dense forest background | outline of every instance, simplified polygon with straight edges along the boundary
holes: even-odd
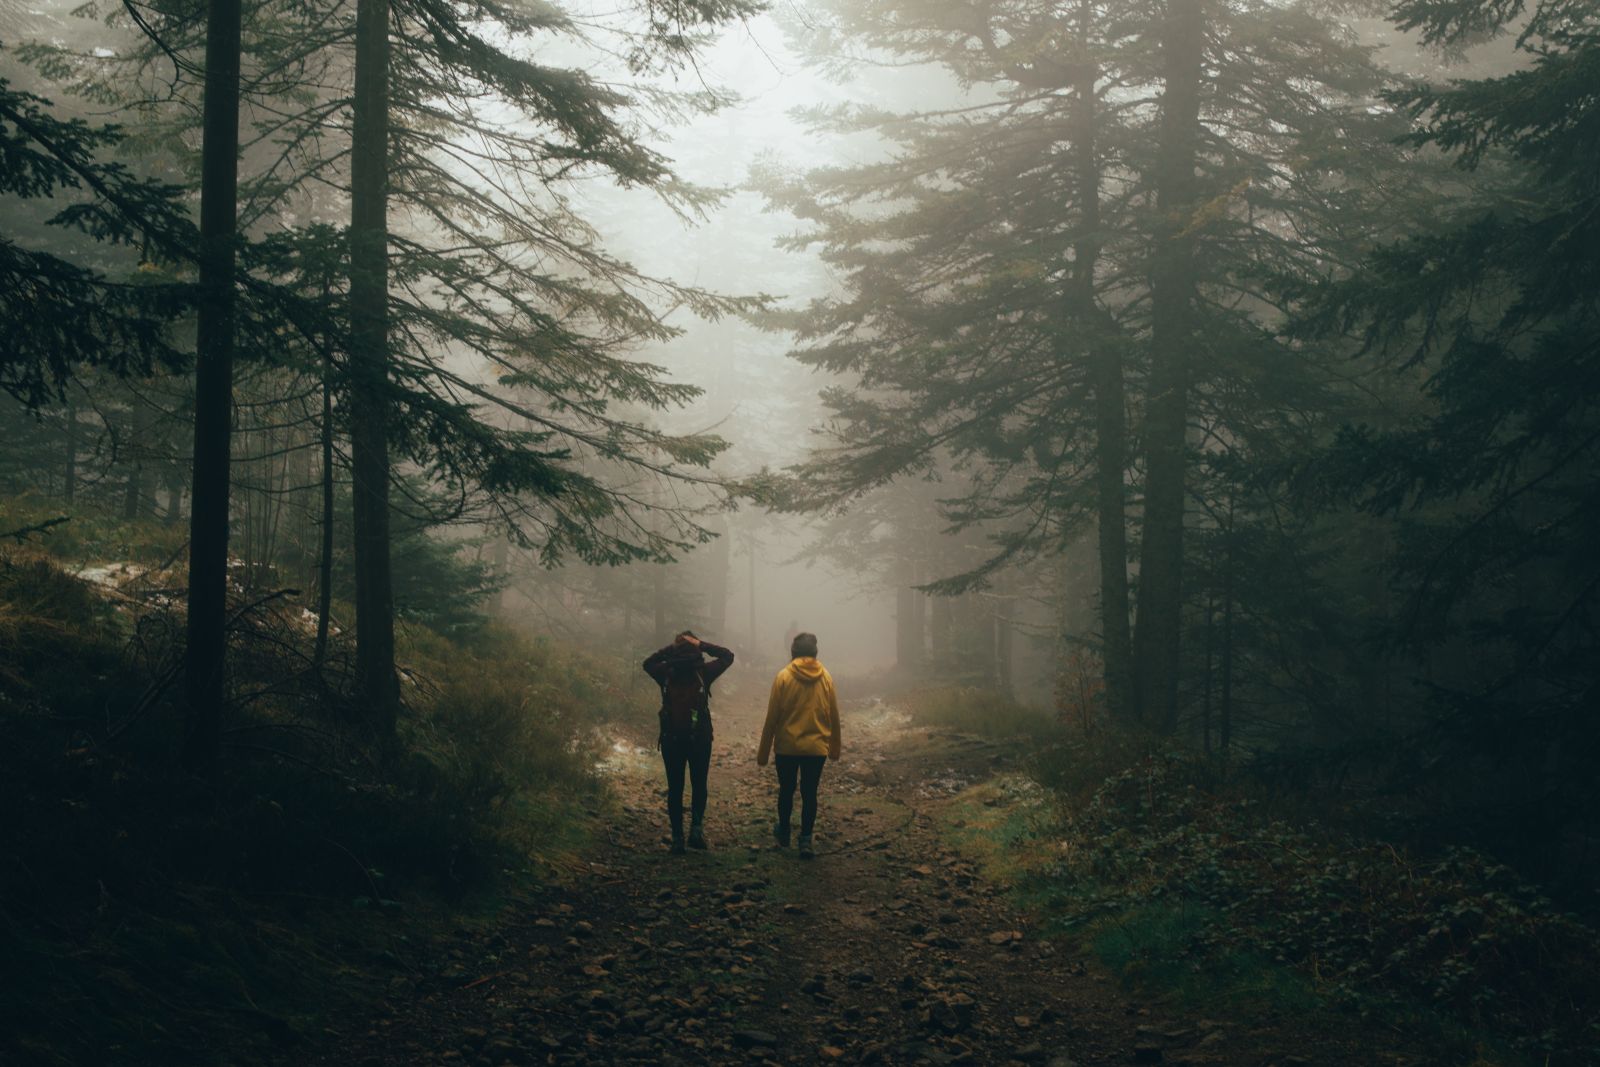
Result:
[[[6,755],[0,899],[15,1055],[84,1063],[109,1042],[149,1058],[234,1012],[219,982],[248,955],[262,982],[287,988],[348,918],[315,902],[446,918],[509,881],[555,877],[607,803],[596,763],[620,737],[649,738],[651,691],[634,664],[685,625],[728,642],[758,674],[783,662],[785,630],[815,629],[851,695],[905,701],[930,720],[1036,737],[1036,772],[1103,855],[1124,890],[1203,898],[1227,912],[1282,869],[1218,857],[1239,824],[1280,826],[1308,910],[1262,942],[1279,960],[1334,959],[1351,981],[1412,987],[1538,1062],[1592,1062],[1600,789],[1600,9],[1590,0],[809,0],[643,0],[610,6],[511,0],[173,0],[67,4],[0,8],[0,730]],[[1413,857],[1405,888],[1372,874],[1379,843]],[[198,990],[166,1031],[144,1027],[173,987]],[[1324,942],[1364,907],[1383,943]],[[1153,783],[1205,803],[1159,812]]]

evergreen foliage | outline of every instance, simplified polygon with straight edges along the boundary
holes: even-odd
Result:
[[[32,410],[61,397],[76,367],[103,368],[116,375],[148,375],[157,369],[177,370],[188,365],[189,357],[173,344],[167,328],[193,305],[192,289],[140,274],[138,252],[153,247],[161,253],[193,243],[193,227],[183,212],[180,187],[139,177],[124,164],[104,157],[124,139],[121,128],[56,117],[49,100],[0,80],[0,194],[28,202],[64,196],[69,201],[48,215],[47,225],[82,234],[96,242],[132,250],[106,264],[88,256],[65,256],[26,245],[13,233],[0,233],[0,315],[7,324],[0,341],[0,387]]]
[[[1377,247],[1349,277],[1315,294],[1298,328],[1305,337],[1354,330],[1371,360],[1421,380],[1424,400],[1393,425],[1351,425],[1324,459],[1306,469],[1306,483],[1394,519],[1398,574],[1405,600],[1393,633],[1446,673],[1432,682],[1437,708],[1413,743],[1428,746],[1418,773],[1460,795],[1477,822],[1507,834],[1529,817],[1558,836],[1594,806],[1595,617],[1600,571],[1593,547],[1600,535],[1599,445],[1600,364],[1594,346],[1600,242],[1596,211],[1600,157],[1590,131],[1600,113],[1591,89],[1600,59],[1600,30],[1590,4],[1537,3],[1520,19],[1521,6],[1454,2],[1401,4],[1395,18],[1434,44],[1454,47],[1517,25],[1515,43],[1528,62],[1510,74],[1399,89],[1390,95],[1416,122],[1411,143],[1437,149],[1476,178],[1471,193],[1448,200],[1421,233]],[[1553,837],[1522,843],[1558,865]]]

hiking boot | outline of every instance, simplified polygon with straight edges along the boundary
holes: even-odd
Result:
[[[778,847],[786,849],[790,844],[790,832],[788,828],[779,823],[775,823],[773,827],[773,834]]]
[[[698,822],[694,822],[691,826],[688,838],[688,847],[700,850],[706,850],[708,846],[704,836],[703,825]]]
[[[798,856],[802,859],[809,859],[813,858],[815,854],[813,848],[811,835],[801,835],[798,841]]]
[[[682,855],[685,851],[685,844],[682,832],[680,830],[673,833],[669,850],[671,855]]]

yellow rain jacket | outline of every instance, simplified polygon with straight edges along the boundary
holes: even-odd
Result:
[[[837,761],[840,755],[840,727],[838,705],[832,677],[815,657],[798,657],[775,676],[770,693],[767,714],[758,752],[758,765],[765,766],[774,747],[778,755],[801,755],[826,756]]]

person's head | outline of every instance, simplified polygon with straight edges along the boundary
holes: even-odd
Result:
[[[688,639],[698,637],[692,630],[686,629],[676,634],[674,638],[674,645],[683,648],[692,647],[692,643]]]
[[[791,644],[791,658],[816,657],[818,653],[818,642],[815,633],[802,632],[794,637]]]

